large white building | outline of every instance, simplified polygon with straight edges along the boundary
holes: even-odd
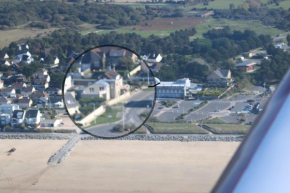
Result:
[[[178,81],[172,82],[161,82],[161,83],[157,85],[157,98],[182,98],[182,99],[188,94],[188,90],[190,87],[191,83],[189,79],[188,78],[185,78],[181,79],[176,80]]]

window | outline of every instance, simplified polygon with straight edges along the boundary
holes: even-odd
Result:
[[[99,87],[99,90],[102,91],[104,90],[104,87]]]
[[[94,92],[94,88],[89,88],[89,90],[91,93]]]

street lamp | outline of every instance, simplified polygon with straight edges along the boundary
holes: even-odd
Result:
[[[264,87],[264,97],[265,95],[265,88],[266,84],[265,81],[263,85]]]
[[[122,111],[122,117],[123,121],[122,122],[123,126],[123,130],[125,130],[125,121],[124,123],[125,119],[124,121],[125,115],[124,117],[125,113],[124,108],[124,104],[123,102]]]

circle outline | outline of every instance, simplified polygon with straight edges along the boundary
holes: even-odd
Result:
[[[87,134],[88,134],[94,137],[104,139],[116,139],[124,137],[129,135],[135,132],[143,126],[147,121],[151,115],[155,106],[157,94],[156,89],[155,77],[152,71],[146,61],[138,54],[130,49],[126,48],[127,47],[111,44],[104,44],[106,45],[101,45],[93,47],[90,48],[81,53],[75,58],[73,58],[73,60],[67,69],[65,74],[62,86],[62,95],[64,106],[65,109],[72,122],[80,129]],[[96,135],[89,132],[77,125],[77,123],[73,119],[67,109],[66,102],[64,95],[64,89],[66,78],[71,68],[78,59],[88,52],[94,49],[98,48],[102,48],[103,47],[116,47],[124,49],[129,51],[136,55],[146,66],[148,69],[150,73],[153,78],[155,84],[152,86],[151,87],[154,87],[154,98],[152,107],[148,115],[144,121],[135,129],[126,134],[114,137],[105,137]],[[150,84],[149,86],[148,84],[148,88],[150,88]]]

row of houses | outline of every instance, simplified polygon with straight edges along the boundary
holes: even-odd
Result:
[[[40,124],[41,118],[41,114],[39,110],[37,109],[22,110],[18,105],[14,104],[10,104],[8,105],[0,105],[0,113],[1,111],[0,117],[1,123],[0,121],[1,126],[11,125],[12,127],[16,127],[20,125],[20,124],[24,124],[27,126],[36,127],[34,126]]]

